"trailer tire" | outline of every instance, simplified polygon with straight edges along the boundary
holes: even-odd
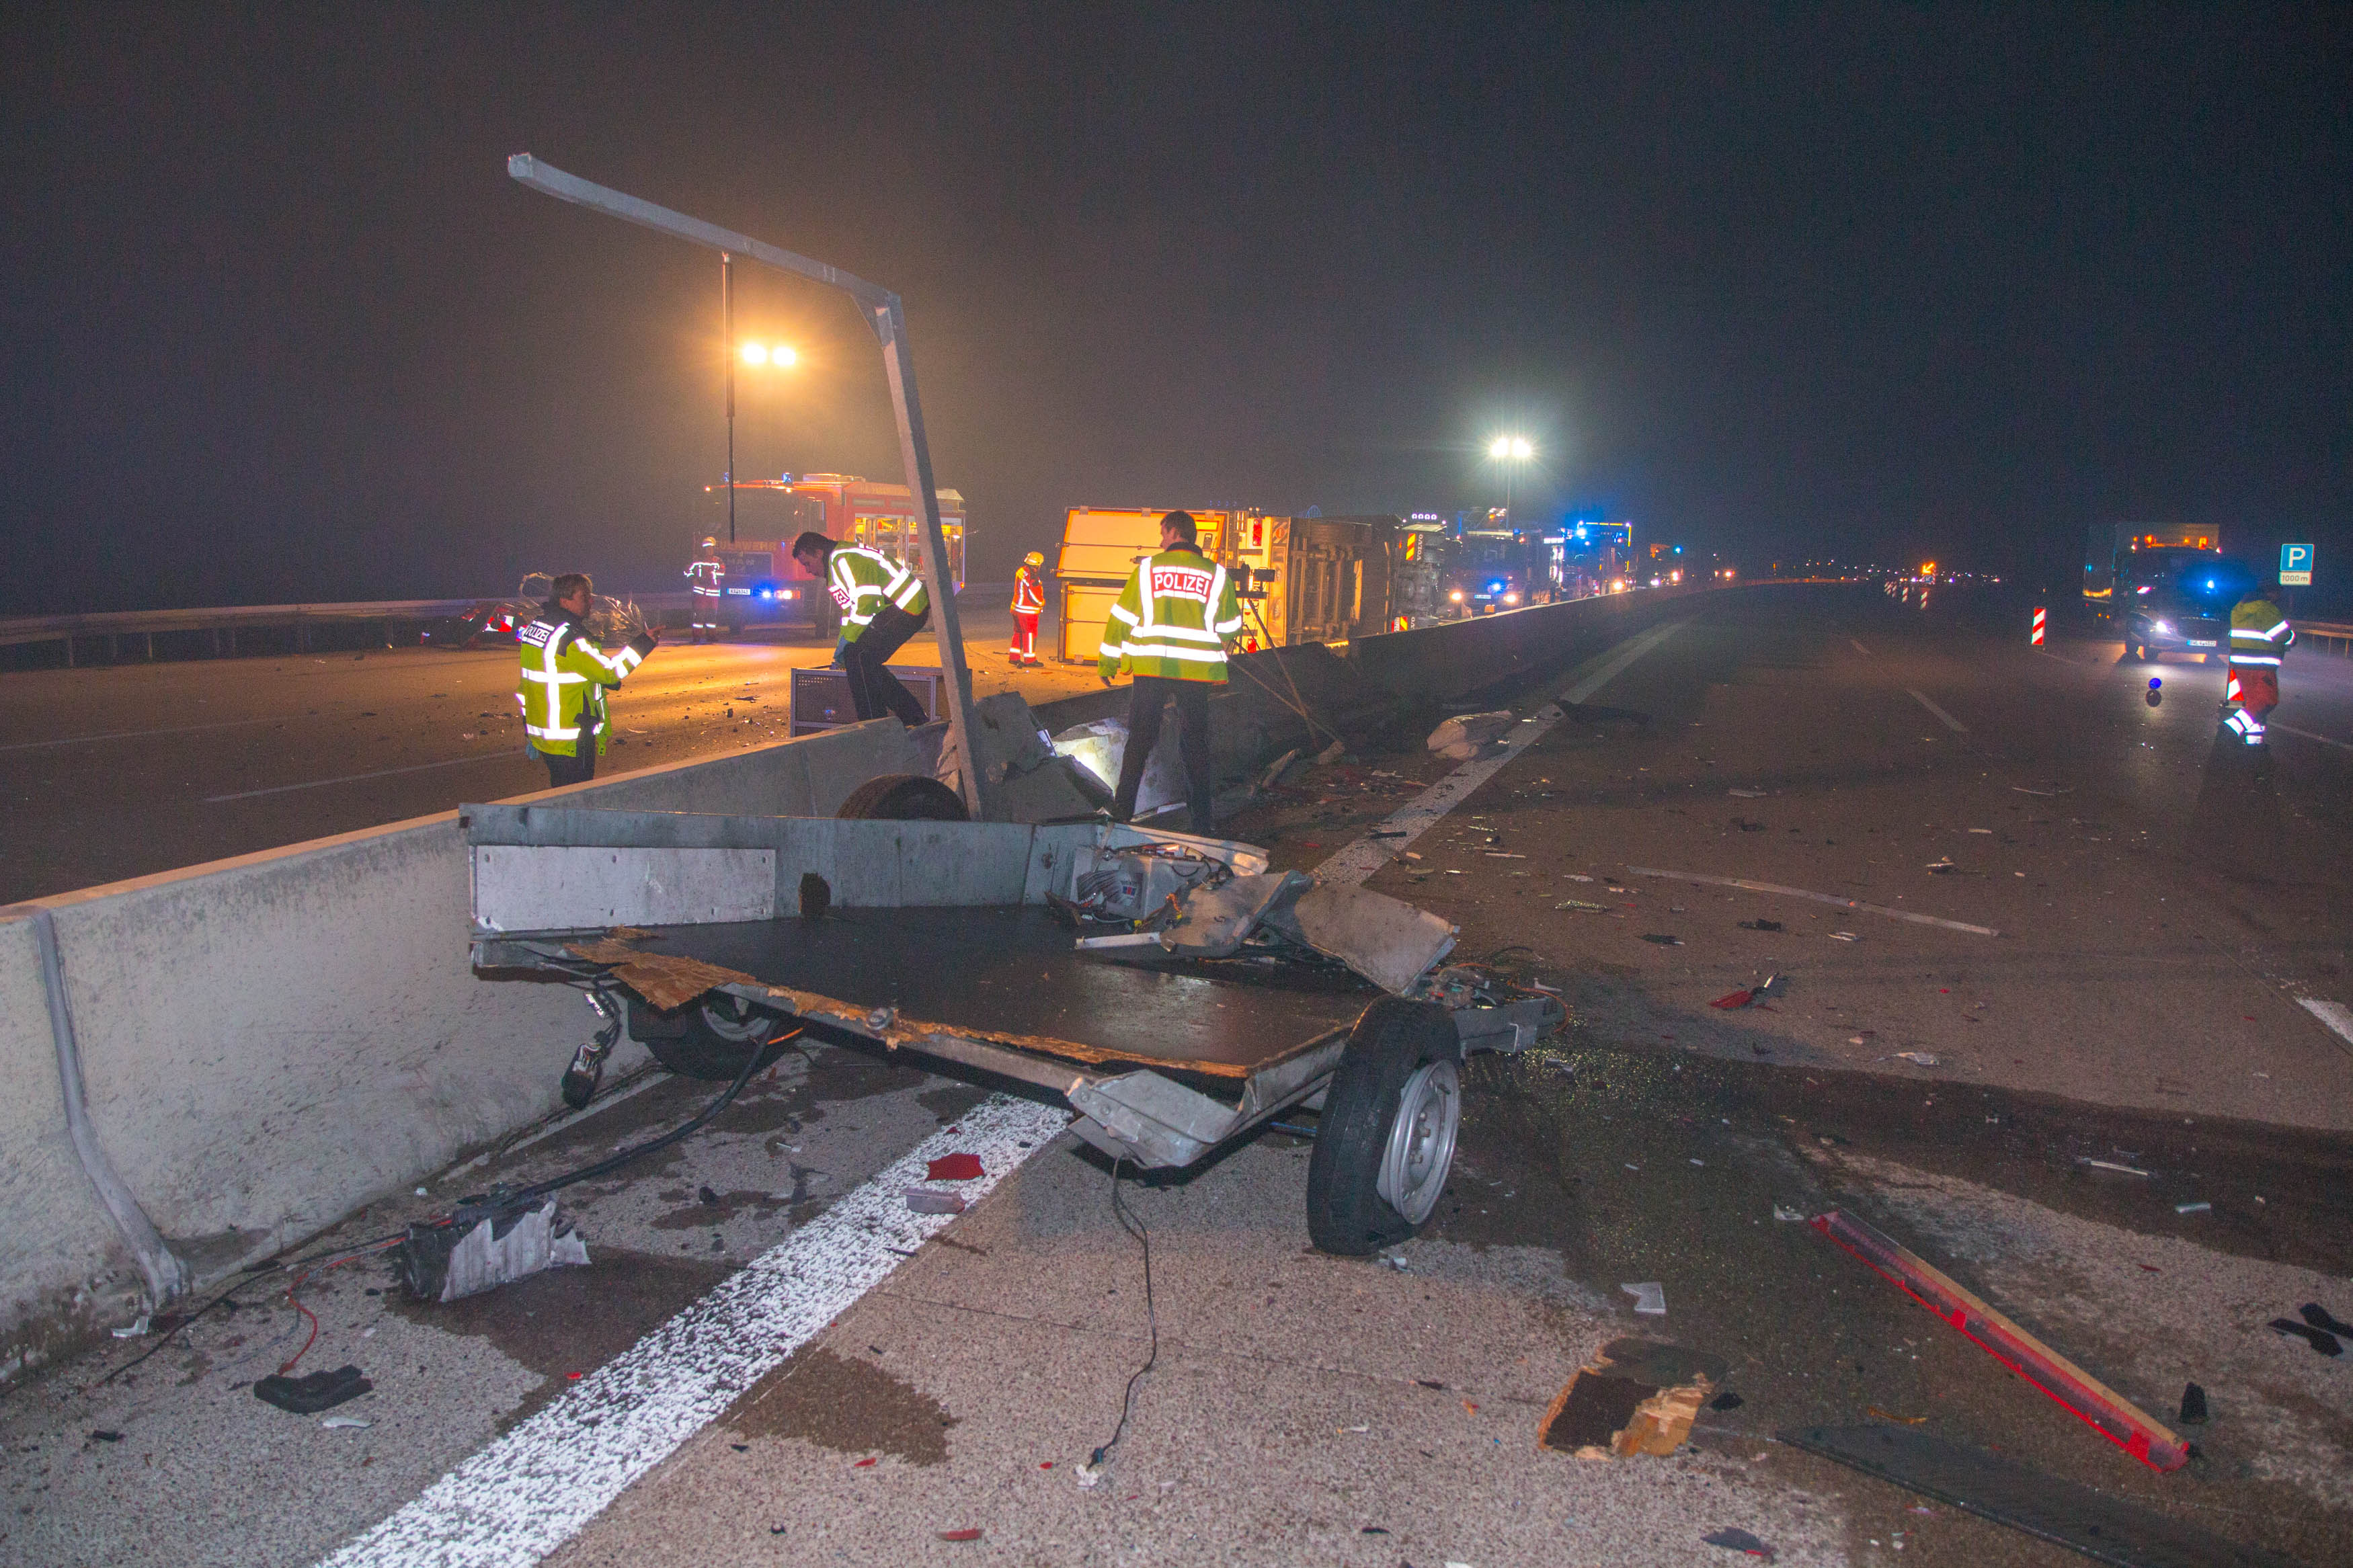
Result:
[[[965,821],[970,819],[961,795],[935,779],[917,774],[884,774],[866,781],[850,793],[835,813],[839,819],[915,821]]]
[[[630,1037],[645,1046],[661,1067],[678,1076],[700,1080],[731,1082],[742,1072],[747,1053],[757,1049],[762,1068],[780,1058],[787,1047],[773,1038],[787,1030],[782,1016],[723,993],[711,993],[671,1013],[659,1013],[632,997],[628,1015]]]
[[[1318,1249],[1339,1256],[1365,1256],[1408,1239],[1419,1228],[1380,1194],[1381,1173],[1408,1083],[1424,1068],[1451,1068],[1462,1058],[1459,1037],[1450,1013],[1435,1005],[1385,996],[1368,1006],[1354,1026],[1326,1092],[1308,1169],[1307,1204],[1310,1237]],[[1451,1165],[1451,1138],[1450,1130],[1444,1159]],[[1442,1185],[1444,1169],[1435,1178]]]

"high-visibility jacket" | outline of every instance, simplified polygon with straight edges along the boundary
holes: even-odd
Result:
[[[725,568],[723,561],[713,556],[697,558],[683,573],[689,577],[691,591],[697,595],[712,597],[723,596]]]
[[[2253,599],[2237,605],[2232,612],[2230,665],[2277,667],[2286,647],[2294,641],[2294,634],[2286,619],[2268,599]]]
[[[1244,624],[1236,591],[1223,566],[1213,564],[1196,549],[1180,547],[1154,554],[1139,562],[1104,622],[1099,668],[1106,679],[1118,674],[1214,682],[1229,679],[1224,642],[1238,637]]]
[[[520,679],[517,697],[531,747],[541,753],[577,757],[582,741],[592,736],[597,756],[608,746],[605,688],[619,684],[656,646],[650,634],[642,634],[609,655],[588,637],[584,625],[559,607],[551,605],[520,630]]]
[[[928,610],[928,594],[915,572],[871,549],[840,543],[831,551],[827,571],[828,592],[843,615],[842,642],[856,642],[881,606],[887,603],[912,616],[920,616]]]
[[[1044,605],[1042,575],[1036,570],[1025,563],[1017,570],[1011,609],[1014,614],[1041,614]]]

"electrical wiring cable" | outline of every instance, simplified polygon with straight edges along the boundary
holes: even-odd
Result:
[[[1156,1364],[1158,1344],[1155,1303],[1148,1226],[1124,1203],[1118,1180],[1123,1159],[1115,1158],[1112,1169],[1112,1206],[1115,1221],[1142,1247],[1145,1301],[1150,1339],[1147,1358],[1131,1375],[1124,1390],[1121,1412],[1112,1436],[1092,1452],[1081,1476],[1091,1474],[1099,1479],[1110,1455],[1122,1439],[1131,1415],[1137,1384]]]

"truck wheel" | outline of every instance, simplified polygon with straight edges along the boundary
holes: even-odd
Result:
[[[961,795],[935,779],[913,774],[887,774],[870,779],[850,793],[835,814],[838,819],[921,821],[967,821],[968,814]]]
[[[1327,1090],[1308,1172],[1307,1202],[1310,1237],[1320,1250],[1342,1256],[1364,1256],[1411,1237],[1432,1212],[1451,1168],[1461,1114],[1460,1040],[1449,1012],[1432,1004],[1382,997],[1368,1007],[1355,1025]]]
[[[788,1031],[781,1015],[723,992],[713,992],[670,1014],[660,1014],[633,998],[629,1009],[630,1035],[644,1045],[664,1068],[682,1078],[723,1082],[732,1081],[742,1072],[747,1054],[757,1050],[763,1068],[779,1058],[786,1047],[773,1037]]]

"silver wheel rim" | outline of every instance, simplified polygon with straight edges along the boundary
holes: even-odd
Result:
[[[1409,1223],[1419,1226],[1431,1213],[1446,1184],[1455,1148],[1461,1115],[1460,1077],[1455,1062],[1441,1059],[1420,1068],[1405,1084],[1384,1152],[1377,1184],[1377,1194]]]
[[[700,1006],[702,1020],[714,1036],[730,1042],[742,1042],[764,1038],[772,1020],[766,1013],[743,999],[723,993],[704,1000]]]

